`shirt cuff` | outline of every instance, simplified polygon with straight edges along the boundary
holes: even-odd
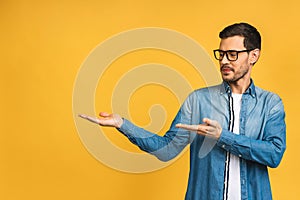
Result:
[[[231,131],[225,130],[223,129],[220,137],[217,143],[218,146],[228,151],[230,151],[231,148],[234,142],[234,135],[235,137],[234,133],[230,132]]]
[[[120,128],[117,128],[117,130],[126,135],[127,135],[127,133],[133,132],[134,126],[132,123],[127,120],[123,118],[123,122]]]

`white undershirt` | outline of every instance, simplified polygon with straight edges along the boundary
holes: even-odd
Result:
[[[231,200],[241,200],[241,196],[240,171],[240,162],[239,157],[234,155],[230,154],[229,171],[228,191],[228,199]],[[241,104],[242,94],[237,94],[233,93],[232,95],[233,99],[234,123],[233,130],[234,134],[239,134],[240,116],[240,112]]]

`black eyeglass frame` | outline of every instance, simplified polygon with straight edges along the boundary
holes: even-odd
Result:
[[[244,52],[249,52],[255,50],[255,48],[253,49],[249,49],[243,50],[237,51],[239,50],[230,50],[224,51],[219,49],[213,50],[214,54],[214,57],[219,61],[223,60],[224,56],[224,55],[218,59],[216,53],[217,52],[221,52],[225,54],[227,59],[230,61],[234,61],[238,60],[238,54]],[[232,53],[235,52],[237,53],[236,58],[237,59],[230,59],[228,55],[228,53]]]

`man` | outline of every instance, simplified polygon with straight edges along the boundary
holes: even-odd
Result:
[[[214,56],[219,62],[223,81],[220,85],[199,89],[190,94],[181,107],[168,132],[163,136],[156,135],[134,125],[130,122],[116,114],[100,113],[101,118],[94,121],[103,126],[111,126],[116,128],[141,149],[154,155],[164,161],[170,160],[180,153],[186,145],[190,144],[190,171],[187,191],[185,199],[201,200],[238,199],[272,199],[271,190],[267,167],[278,167],[286,147],[286,136],[285,115],[283,105],[279,96],[255,86],[251,76],[252,68],[259,58],[261,50],[261,38],[259,32],[252,26],[246,23],[241,23],[228,26],[218,35],[221,39],[219,49],[214,50]]]

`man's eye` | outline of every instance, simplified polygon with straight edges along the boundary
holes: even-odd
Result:
[[[229,56],[234,57],[236,56],[236,52],[229,52]]]

